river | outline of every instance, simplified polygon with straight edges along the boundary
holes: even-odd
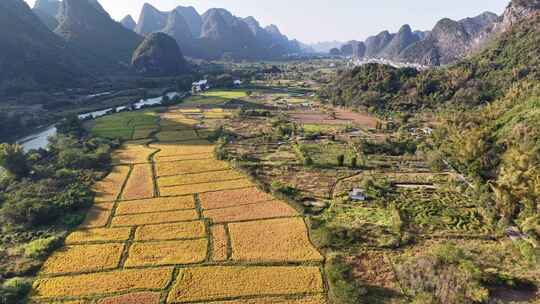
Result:
[[[48,142],[48,138],[57,134],[57,129],[54,124],[46,128],[42,128],[34,133],[17,140],[16,143],[21,145],[26,152],[35,149],[46,148]],[[160,105],[162,101],[162,97],[160,95],[159,97],[151,98],[145,100],[141,100],[137,102],[129,105],[123,106],[85,113],[78,115],[79,119],[87,119],[89,118],[94,119],[116,112],[125,110],[132,104],[134,110],[138,110],[146,106],[153,106]],[[172,92],[167,94],[168,98],[173,98],[176,96],[181,96],[181,94],[177,92]]]

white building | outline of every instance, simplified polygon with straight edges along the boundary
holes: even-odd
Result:
[[[208,83],[208,80],[200,80],[198,81],[193,83],[192,85],[198,93],[199,92],[204,91],[210,89],[210,87]]]
[[[240,80],[234,80],[233,84],[236,86],[240,86],[244,83]]]
[[[357,201],[366,201],[367,199],[367,195],[363,192],[366,192],[362,189],[355,188],[352,192],[349,193],[349,196],[352,200]]]

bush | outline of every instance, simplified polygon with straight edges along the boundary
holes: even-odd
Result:
[[[345,156],[342,154],[341,154],[337,156],[337,163],[339,167],[342,167],[344,164],[345,160]]]
[[[415,299],[416,303],[469,304],[483,302],[488,299],[488,292],[482,285],[482,272],[466,254],[459,248],[451,244],[435,248],[432,252],[419,256],[406,258],[400,263],[396,264],[396,274],[405,292],[410,296]],[[431,295],[435,302],[426,302],[426,294]]]
[[[32,241],[24,246],[24,256],[31,258],[41,258],[47,256],[50,252],[58,247],[59,243],[59,238],[54,236],[51,237],[43,238]]]
[[[23,149],[20,145],[0,144],[0,166],[6,169],[10,173],[17,178],[22,178],[28,175],[30,169],[29,168],[25,154]]]
[[[367,295],[367,290],[356,281],[352,273],[352,267],[346,263],[343,256],[339,255],[334,255],[329,257],[325,265],[325,271],[328,279],[329,287],[329,296],[332,303],[339,304],[354,304],[363,303],[362,296]]]
[[[17,278],[12,278],[5,281],[2,285],[0,289],[0,304],[7,304],[22,303],[22,298],[24,298],[27,293],[31,290],[32,284],[31,279],[15,277]]]

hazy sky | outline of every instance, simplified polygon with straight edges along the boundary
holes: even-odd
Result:
[[[345,41],[354,39],[362,40],[383,30],[397,31],[401,25],[408,23],[415,29],[425,30],[431,29],[438,20],[445,17],[457,19],[476,15],[488,10],[500,15],[510,0],[357,0],[99,0],[102,5],[115,19],[120,19],[127,14],[131,14],[137,22],[142,5],[147,1],[161,10],[170,10],[179,5],[193,5],[201,14],[209,8],[216,7],[226,8],[239,17],[255,16],[263,25],[276,24],[284,34],[308,43],[333,40]],[[25,0],[32,6],[36,0]]]

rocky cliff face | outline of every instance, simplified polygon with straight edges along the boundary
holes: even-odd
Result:
[[[34,6],[33,11],[49,29],[54,30],[58,25],[58,21],[55,19],[58,13],[62,2],[55,0],[37,0]]]
[[[388,44],[381,52],[380,56],[386,58],[396,58],[401,52],[412,44],[420,40],[418,36],[413,33],[411,27],[408,25],[403,25],[397,34],[395,34],[391,41]]]
[[[54,85],[68,85],[86,73],[77,60],[76,54],[66,43],[47,28],[36,16],[23,0],[1,0],[0,5],[0,41],[2,41],[0,56],[0,92],[6,89],[36,87]]]
[[[391,34],[387,31],[383,31],[377,35],[368,38],[365,42],[366,48],[366,52],[365,56],[371,58],[375,58],[380,57],[382,52],[388,45],[391,42],[395,35]]]
[[[149,4],[145,4],[141,13],[140,18],[135,30],[139,34],[144,35],[155,32],[164,32],[175,38],[186,56],[205,59],[218,59],[224,57],[231,57],[237,59],[257,59],[276,58],[291,53],[301,52],[301,44],[290,40],[279,32],[277,27],[262,28],[258,21],[254,17],[240,18],[235,16],[225,9],[211,9],[201,16],[193,7],[186,7],[180,6],[169,12],[160,11]]]
[[[59,16],[59,25],[56,29],[55,32],[73,46],[91,53],[95,57],[96,63],[107,65],[124,65],[130,62],[131,56],[143,38],[132,31],[125,28],[119,23],[111,19],[109,15],[97,6],[94,1],[68,0],[63,0]]]
[[[187,72],[188,68],[187,64],[178,45],[174,39],[166,34],[162,33],[153,33],[148,35],[141,44],[135,51],[132,58],[132,68],[138,73],[145,76],[157,77],[174,76]]]
[[[130,30],[134,31],[136,26],[136,24],[134,20],[131,15],[128,15],[124,17],[120,22],[124,27]]]

